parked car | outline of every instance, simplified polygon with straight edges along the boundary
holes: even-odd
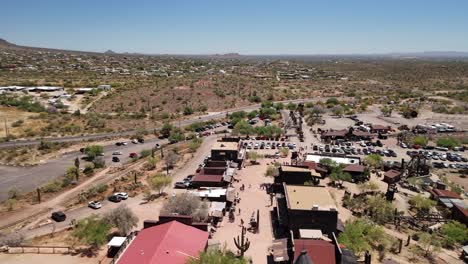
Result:
[[[66,215],[61,211],[55,211],[57,212],[53,212],[51,216],[52,219],[57,222],[61,222],[66,220]]]
[[[117,146],[121,146],[123,144],[120,142],[116,142],[115,145]]]
[[[113,163],[114,162],[120,162],[120,159],[118,157],[114,156],[112,158]]]
[[[122,152],[120,151],[115,151],[111,154],[114,155],[122,155]]]
[[[190,183],[188,182],[184,182],[178,181],[180,182],[176,182],[174,185],[174,188],[180,188],[185,189],[189,187]]]
[[[184,181],[188,180],[186,181],[191,181],[193,179],[194,175],[188,175],[185,179],[184,177]]]
[[[111,195],[113,196],[109,196],[108,199],[109,201],[114,202],[116,203],[121,202],[122,198],[121,197],[116,195]]]
[[[93,209],[99,209],[103,206],[102,205],[99,201],[92,201],[88,203],[88,207],[92,208]]]
[[[142,138],[140,138],[136,140],[140,143],[144,143],[144,139]]]
[[[114,193],[114,195],[119,197],[123,200],[129,199],[128,198],[128,193],[124,192],[116,192],[118,193]]]
[[[129,156],[131,158],[137,158],[138,156],[138,154],[136,153],[130,153]]]
[[[136,139],[132,139],[131,143],[132,142],[134,144],[138,144],[138,140]]]

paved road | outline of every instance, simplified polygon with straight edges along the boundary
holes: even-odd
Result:
[[[83,157],[82,153],[78,151],[62,155],[61,157],[50,161],[46,163],[30,167],[22,167],[0,166],[0,201],[6,199],[9,188],[16,187],[21,193],[25,193],[29,192],[53,179],[57,178],[63,175],[68,167],[74,166],[74,161],[76,157]],[[142,150],[152,148],[156,143],[163,144],[167,143],[167,140],[154,139],[148,140],[143,144],[134,144],[130,143],[126,146],[122,146],[108,145],[104,146],[104,158],[108,166],[118,166],[121,162],[125,162],[129,161],[129,153],[133,152],[138,153]],[[112,162],[112,153],[118,150],[124,154],[119,156],[121,161],[118,163]]]
[[[43,139],[52,142],[73,142],[91,140],[110,138],[117,137],[124,137],[133,135],[138,131],[133,129],[126,131],[97,134],[74,136],[47,138]],[[256,104],[248,106],[229,109],[224,111],[200,116],[196,116],[190,119],[182,120],[180,122],[180,126],[186,126],[196,122],[203,121],[207,121],[213,119],[220,119],[225,117],[227,113],[237,111],[251,111],[260,108],[261,104]],[[5,142],[0,143],[0,148],[6,148],[22,146],[35,145],[39,144],[41,141],[41,139],[29,139],[27,140],[21,140]],[[296,103],[318,101],[323,98],[315,98],[313,99],[302,99],[278,101],[284,103],[290,103],[288,102]],[[160,129],[160,127],[147,130],[151,132]],[[172,124],[178,126],[179,125],[179,121],[174,121]]]
[[[160,201],[155,203],[143,203],[143,195],[141,194],[134,197],[130,197],[126,200],[119,203],[108,202],[107,200],[101,201],[103,208],[95,210],[85,206],[66,210],[57,202],[44,212],[37,216],[37,221],[27,225],[17,232],[27,239],[52,233],[68,228],[73,219],[78,220],[85,218],[94,214],[100,215],[101,216],[122,204],[124,204],[131,208],[139,219],[137,230],[142,228],[143,219],[156,219],[159,214],[159,210],[162,204]],[[189,174],[193,174],[198,167],[199,164],[203,162],[204,157],[209,154],[213,143],[217,140],[217,135],[213,135],[206,138],[203,143],[194,155],[194,157],[188,161],[181,167],[172,173],[173,182],[180,181]],[[67,219],[62,222],[55,222],[49,219],[51,212],[56,211],[57,210],[62,210],[67,214]],[[182,189],[174,189],[171,187],[166,190],[167,193],[177,192],[178,193],[187,191]],[[48,223],[36,228],[29,228],[44,220],[48,220]],[[55,199],[62,200],[61,198],[57,198]]]
[[[25,193],[33,191],[38,187],[64,174],[67,167],[74,165],[74,159],[81,156],[81,152],[74,152],[63,155],[62,157],[50,161],[45,164],[26,168],[20,167],[0,166],[0,201],[5,200],[9,189],[13,187],[17,188],[21,193]],[[119,150],[124,153],[120,157],[122,162],[128,161],[128,154],[132,152],[139,153],[141,150],[153,147],[156,142],[164,143],[167,142],[154,139],[141,144],[135,144],[129,143],[129,145],[120,147],[113,145],[104,146],[106,165],[115,164],[111,160],[112,152]],[[82,136],[66,137],[47,139],[49,141],[59,142],[68,141],[66,142],[105,138],[113,136],[127,136],[135,133],[135,131]],[[179,125],[186,126],[195,122],[224,118],[227,112],[220,112],[181,121]],[[41,140],[29,140],[25,141],[9,142],[0,143],[0,148],[4,147],[21,146],[38,144]],[[228,110],[228,112],[237,111],[250,111],[260,108],[259,104],[248,106]],[[280,101],[283,103],[287,103],[291,102],[295,103],[315,101],[321,100],[323,98],[316,98],[312,99],[303,99]],[[178,126],[178,121],[173,123]]]

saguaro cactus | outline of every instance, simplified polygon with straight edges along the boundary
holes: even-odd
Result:
[[[247,228],[243,227],[242,228],[241,236],[237,236],[237,238],[234,238],[234,242],[236,246],[239,250],[240,252],[240,256],[243,257],[245,252],[249,249],[250,245],[250,241],[245,237],[246,229]]]

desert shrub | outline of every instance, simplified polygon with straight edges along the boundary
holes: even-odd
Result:
[[[46,184],[41,188],[43,192],[48,193],[52,193],[60,191],[62,188],[62,183],[57,180],[52,180]]]

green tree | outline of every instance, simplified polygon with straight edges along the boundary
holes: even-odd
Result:
[[[156,191],[160,194],[162,194],[163,190],[168,186],[171,184],[172,180],[171,178],[162,174],[156,174],[149,177],[148,182],[150,186],[150,188]]]
[[[423,251],[423,255],[426,257],[430,257],[431,258],[436,255],[441,251],[441,243],[439,238],[438,238],[436,233],[430,234],[426,232],[425,232],[418,234],[419,240],[419,245]]]
[[[445,246],[450,248],[454,248],[456,246],[463,245],[467,243],[468,241],[468,230],[467,226],[457,221],[452,221],[450,222],[445,224],[441,227],[440,232],[444,238],[443,241]]]
[[[94,160],[98,155],[103,153],[103,147],[99,145],[90,145],[85,148],[84,152],[87,156],[89,160]]]
[[[395,209],[391,202],[388,202],[384,197],[380,196],[372,196],[367,199],[367,203],[366,203],[369,216],[372,221],[378,224],[385,224],[389,222],[393,221]]]
[[[290,101],[287,105],[287,109],[290,110],[296,110],[297,106],[297,105],[291,102]]]
[[[392,113],[393,109],[392,108],[387,106],[384,106],[380,108],[380,110],[384,116],[389,117],[393,114]]]
[[[136,227],[138,222],[138,217],[134,214],[130,208],[125,205],[120,205],[120,206],[112,210],[106,214],[105,219],[107,222],[118,229],[120,234],[124,236],[128,235],[132,228]]]
[[[236,123],[232,132],[235,135],[243,135],[248,136],[252,134],[253,134],[253,128],[247,121],[243,120],[240,121]]]
[[[161,129],[161,134],[162,136],[168,138],[171,133],[172,129],[173,131],[174,126],[171,124],[167,122],[166,122]]]
[[[110,230],[111,226],[108,222],[102,219],[100,219],[95,215],[90,216],[90,217],[79,220],[72,234],[76,238],[94,248],[97,248],[104,244],[107,240],[107,236]]]
[[[272,177],[276,175],[278,173],[278,169],[274,166],[273,165],[269,165],[266,170],[265,175],[266,176]]]
[[[382,166],[383,162],[383,160],[381,156],[377,154],[368,154],[364,159],[364,163],[371,167],[375,168],[379,168]]]
[[[335,167],[330,174],[330,180],[334,182],[337,182],[339,186],[342,186],[344,181],[350,182],[352,181],[352,177],[350,173],[346,172],[343,171],[341,167],[337,166],[339,167]]]
[[[445,137],[447,138],[441,138],[437,139],[437,143],[436,141],[437,146],[443,147],[450,148],[456,147],[460,145],[460,142],[455,138],[449,137]]]
[[[419,211],[428,212],[432,207],[436,205],[436,202],[419,194],[410,198],[408,202],[412,208],[413,208]]]
[[[193,111],[192,107],[188,106],[186,106],[185,108],[184,106],[183,114],[185,115],[189,115],[193,114],[194,111]]]
[[[338,99],[334,97],[330,97],[332,98],[328,98],[326,101],[326,105],[330,106],[331,107],[339,104],[340,103]]]
[[[346,222],[344,232],[341,233],[338,238],[338,241],[356,254],[359,255],[366,251],[370,250],[375,249],[380,245],[384,245],[388,243],[388,240],[383,228],[361,218],[358,218],[353,220]]]
[[[198,257],[196,258],[190,258],[188,262],[188,264],[247,264],[247,263],[246,259],[242,257],[238,257],[231,251],[222,250],[216,249],[209,249],[205,251],[201,251]]]
[[[248,152],[247,153],[247,159],[249,159],[250,160],[252,164],[256,164],[258,159],[264,158],[263,157],[263,156],[257,152],[255,151],[250,151]]]
[[[194,140],[193,138],[189,144],[189,148],[192,153],[196,152],[196,151],[201,145],[203,141],[203,139],[201,138],[194,138]]]
[[[422,136],[418,135],[413,138],[413,144],[422,146],[426,146],[428,142],[428,139],[424,136]]]

